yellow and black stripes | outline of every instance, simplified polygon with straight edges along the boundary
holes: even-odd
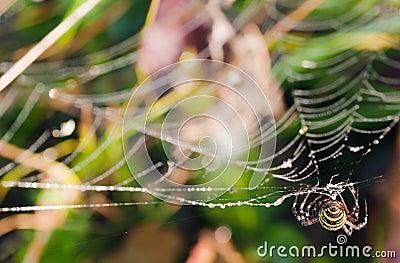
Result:
[[[336,231],[342,228],[345,224],[347,220],[347,217],[346,212],[344,206],[341,202],[337,201],[328,201],[321,210],[319,214],[319,221],[322,227],[323,227],[328,230],[332,231]]]
[[[363,221],[359,220],[359,211],[360,209],[358,197],[358,189],[348,185],[348,189],[354,200],[354,205],[350,212],[343,197],[339,194],[339,201],[335,200],[328,196],[320,194],[312,199],[310,197],[315,193],[311,190],[307,192],[303,200],[298,205],[298,197],[302,194],[297,194],[292,206],[292,211],[297,220],[301,223],[302,226],[309,226],[319,222],[322,227],[330,231],[337,231],[342,229],[347,235],[351,235],[354,230],[359,230],[363,228],[367,225],[368,219],[367,204],[365,200],[365,213]]]

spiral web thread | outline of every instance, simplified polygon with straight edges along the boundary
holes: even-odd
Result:
[[[181,199],[178,194],[176,199],[184,204],[218,207],[247,205],[268,207],[280,205],[285,199],[311,191],[328,195],[334,198],[348,187],[362,182],[351,176],[363,157],[372,151],[385,137],[398,122],[400,113],[400,58],[399,46],[400,29],[388,6],[378,4],[373,1],[366,1],[362,4],[346,4],[352,7],[339,16],[321,19],[318,13],[296,23],[291,32],[284,35],[272,53],[274,71],[290,101],[284,116],[277,121],[276,132],[279,141],[275,154],[260,161],[273,160],[271,168],[257,168],[251,162],[246,165],[247,172],[265,174],[265,181],[254,190],[240,184],[228,189],[192,187],[184,191],[204,192],[211,195],[216,191],[228,191],[225,195],[211,202]],[[23,188],[61,191],[74,190],[80,192],[114,192],[149,193],[148,189],[138,186],[129,174],[124,157],[110,158],[101,174],[93,174],[89,171],[99,158],[108,155],[108,148],[120,146],[122,117],[125,103],[130,97],[131,88],[103,94],[70,94],[67,89],[88,84],[97,78],[127,68],[136,62],[138,36],[134,35],[113,46],[83,57],[59,62],[38,62],[29,67],[17,81],[2,94],[0,108],[1,123],[9,123],[8,127],[3,127],[0,148],[4,157],[0,171],[3,196],[11,188]],[[263,27],[267,31],[299,6],[298,1],[280,1],[269,5],[251,4],[232,23],[237,31],[257,11],[264,7],[268,15]],[[5,202],[0,212],[49,210],[75,208],[145,205],[161,201],[138,201],[126,200],[126,202],[94,204],[74,203],[8,207]],[[30,138],[29,126],[40,129],[38,124],[30,124],[30,117],[41,111],[44,103],[52,103],[53,111],[41,119],[43,126],[58,127],[51,130],[45,129],[35,138]],[[154,169],[161,169],[169,174],[178,168],[170,162],[157,162],[154,166],[143,169],[137,177],[145,176]],[[38,161],[53,162],[49,156],[53,148],[58,150],[58,163],[50,164],[51,171],[44,171],[31,164]],[[75,136],[72,150],[63,150],[61,144],[74,137],[78,125],[90,125],[86,132],[82,132],[78,141]],[[266,121],[262,127],[261,137],[252,138],[255,142],[269,139],[275,134],[270,123]],[[203,10],[187,24],[188,33],[207,19],[207,11]],[[69,109],[61,114],[66,121],[54,124],[52,115],[60,114],[60,110],[54,106],[61,102]],[[27,136],[26,144],[17,151],[12,144],[14,138]],[[12,66],[11,62],[1,62],[0,69],[3,74]],[[141,145],[137,144],[127,152],[127,158],[133,155]],[[161,195],[171,189],[152,188]],[[9,157],[5,152],[19,152],[18,156]],[[311,40],[307,36],[311,31],[317,36]],[[4,23],[10,14],[6,13],[0,22]],[[206,48],[200,55],[207,57],[208,52]],[[334,5],[334,1],[328,1],[328,5]],[[22,109],[16,109],[17,105],[23,105]],[[35,160],[38,155],[45,156]],[[92,146],[97,139],[98,145]]]

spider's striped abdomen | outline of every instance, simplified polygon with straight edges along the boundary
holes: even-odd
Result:
[[[345,224],[347,220],[346,212],[344,207],[342,203],[338,201],[329,201],[322,207],[320,212],[319,215],[319,221],[322,227],[323,227],[328,230],[332,231],[336,231],[342,228]]]

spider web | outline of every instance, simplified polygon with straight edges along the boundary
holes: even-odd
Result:
[[[246,164],[246,171],[242,179],[233,188],[194,188],[188,190],[212,195],[216,192],[227,191],[223,196],[211,202],[183,199],[177,195],[177,200],[184,204],[218,207],[247,205],[268,207],[280,205],[285,199],[311,190],[334,198],[348,187],[362,182],[356,178],[352,178],[354,171],[365,156],[377,146],[398,122],[400,113],[400,66],[398,44],[400,29],[390,7],[373,1],[339,3],[346,8],[342,11],[334,1],[327,1],[305,19],[296,22],[293,28],[278,41],[271,54],[273,61],[273,71],[280,83],[288,106],[285,115],[276,121],[277,148],[274,155],[268,156],[256,163],[272,161],[272,167],[263,169],[250,162]],[[121,149],[121,126],[124,107],[131,93],[132,80],[118,91],[96,92],[96,87],[103,77],[131,70],[130,66],[136,63],[139,36],[134,35],[121,42],[100,51],[82,57],[56,62],[40,62],[32,64],[2,95],[0,104],[1,134],[0,150],[2,154],[0,172],[3,197],[17,188],[59,192],[72,190],[86,194],[60,204],[45,203],[41,205],[8,205],[6,198],[2,205],[1,212],[8,212],[133,205],[144,205],[161,201],[142,201],[143,197],[131,196],[122,202],[99,203],[93,204],[86,201],[91,192],[128,192],[148,195],[151,191],[138,185],[130,174]],[[279,1],[264,6],[258,3],[250,4],[231,21],[237,31],[259,10],[265,8],[267,15],[262,29],[266,32],[300,6],[300,1]],[[168,176],[179,168],[165,160],[161,160],[152,167],[143,168],[137,176],[145,176],[154,169],[159,169]],[[275,134],[272,123],[266,121],[263,125],[261,135],[252,139],[255,146],[261,140],[269,141]],[[208,19],[204,10],[187,23],[187,34]],[[253,173],[265,175],[265,181],[255,189],[250,189],[246,184]],[[12,66],[12,62],[0,62],[0,70],[3,74]],[[336,9],[340,15],[326,19],[326,10]],[[49,163],[51,169],[44,171],[37,162]],[[135,154],[140,144],[128,151],[127,158]],[[161,194],[170,189],[156,188],[151,190]],[[199,53],[199,57],[208,57],[208,48]],[[104,171],[96,175],[91,172],[100,170]],[[2,18],[7,22],[5,18],[12,15],[6,13]],[[90,91],[83,94],[83,86]],[[99,159],[108,161],[99,163]]]

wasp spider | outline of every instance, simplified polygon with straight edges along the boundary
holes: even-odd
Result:
[[[298,209],[297,206],[298,195],[293,204],[292,209],[293,213],[297,219],[304,226],[309,226],[319,222],[323,228],[332,231],[336,231],[343,229],[346,234],[350,236],[354,230],[359,230],[365,227],[367,223],[368,214],[367,213],[367,204],[364,198],[365,208],[365,216],[363,221],[359,222],[359,211],[360,209],[358,201],[358,189],[354,189],[353,187],[349,187],[350,192],[354,200],[354,205],[351,212],[349,211],[343,198],[340,194],[340,201],[331,198],[325,195],[319,195],[309,202],[306,207],[306,204],[312,191],[308,192]]]

